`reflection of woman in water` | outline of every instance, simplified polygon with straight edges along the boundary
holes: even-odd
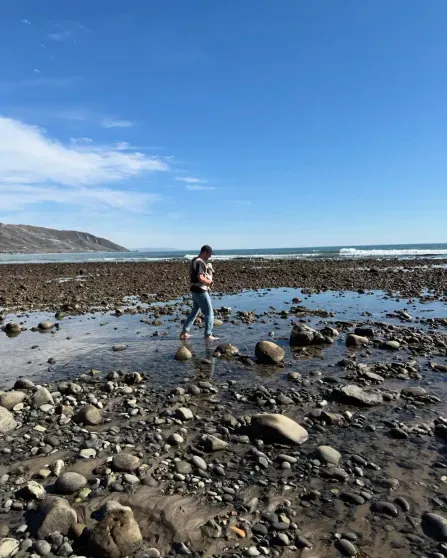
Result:
[[[198,355],[195,362],[195,372],[194,374],[197,379],[203,381],[210,381],[214,374],[215,364],[215,360],[216,360],[213,356],[213,350],[208,348],[206,350],[205,357],[203,358]]]

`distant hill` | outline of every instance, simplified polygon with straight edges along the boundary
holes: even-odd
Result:
[[[83,232],[51,229],[47,228],[24,225],[10,225],[0,223],[0,253],[53,253],[94,251],[103,252],[127,252],[127,249],[112,242],[106,239],[97,237],[91,234]]]

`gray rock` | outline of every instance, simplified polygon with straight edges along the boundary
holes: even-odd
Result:
[[[359,336],[363,337],[372,338],[374,337],[375,333],[374,329],[371,327],[364,326],[360,326],[356,328],[355,327],[354,333]]]
[[[176,433],[171,433],[173,434],[170,434],[166,442],[172,446],[176,446],[180,445],[184,443],[184,439],[180,434]]]
[[[64,498],[53,496],[48,496],[40,505],[38,509],[38,517],[40,525],[37,532],[38,536],[42,539],[48,537],[50,533],[57,531],[65,535],[67,535],[70,529],[77,521],[77,516],[75,512]]]
[[[36,410],[43,405],[48,404],[54,405],[54,401],[49,391],[43,387],[39,387],[33,395],[31,399],[32,405]]]
[[[67,542],[65,542],[59,547],[58,551],[58,555],[64,557],[68,557],[72,555],[73,553],[73,549],[71,545]]]
[[[54,326],[54,324],[50,321],[47,320],[43,321],[38,324],[38,328],[41,330],[49,330],[53,328]]]
[[[341,454],[335,449],[329,446],[319,446],[317,449],[318,458],[326,463],[332,464],[338,466],[340,462],[341,458]]]
[[[189,463],[185,461],[175,461],[175,466],[176,472],[181,474],[184,475],[190,474],[192,471],[192,465]]]
[[[78,473],[74,472],[66,472],[61,475],[56,481],[55,486],[56,491],[60,494],[73,494],[77,492],[83,488],[87,485],[87,479],[82,475]]]
[[[6,324],[4,328],[5,332],[11,334],[17,334],[21,332],[21,326],[18,324],[14,322],[10,322]]]
[[[134,471],[139,467],[140,463],[140,459],[133,455],[124,452],[118,454],[114,456],[112,462],[112,466],[115,471],[122,472],[128,472],[130,473]]]
[[[259,438],[268,443],[291,444],[301,444],[308,440],[308,433],[303,427],[291,419],[283,415],[277,414],[260,414],[251,416],[251,436]]]
[[[32,381],[24,378],[20,378],[15,382],[14,387],[15,390],[26,389],[32,389],[36,386],[35,385]]]
[[[408,386],[410,387],[406,387],[401,390],[401,395],[405,397],[410,397],[415,399],[424,397],[427,395],[427,391],[424,388],[416,386]]]
[[[113,346],[112,349],[115,352],[121,352],[126,350],[127,349],[127,345],[125,344],[117,344]]]
[[[231,357],[237,354],[239,354],[239,349],[235,346],[229,343],[223,343],[218,346],[215,350],[214,354],[226,357]]]
[[[400,348],[400,343],[397,341],[393,340],[391,341],[387,341],[381,344],[380,347],[381,349],[388,350],[399,350]]]
[[[190,420],[194,418],[194,416],[192,412],[189,408],[183,407],[179,407],[175,412],[175,417],[183,421]]]
[[[225,450],[228,446],[228,443],[225,441],[212,435],[204,435],[201,439],[202,445],[205,451],[210,453],[212,452]]]
[[[96,524],[89,536],[87,543],[87,548],[89,553],[98,558],[120,558],[132,555],[139,550],[143,541],[141,533],[138,524],[134,518],[132,510],[128,507],[120,506],[109,510],[105,514],[102,520]]]
[[[371,510],[375,513],[384,514],[393,517],[398,517],[398,510],[395,505],[389,502],[383,501],[376,501],[371,504]]]
[[[103,419],[102,412],[98,408],[93,405],[86,405],[79,410],[76,416],[76,419],[79,423],[91,426],[95,426],[100,424]]]
[[[368,345],[370,342],[368,337],[363,337],[359,335],[353,334],[348,334],[347,338],[346,339],[346,346],[349,347],[360,347]]]
[[[177,351],[174,357],[175,359],[176,360],[181,361],[185,361],[190,360],[193,356],[191,352],[187,347],[183,346],[177,350]]]
[[[205,461],[202,457],[195,455],[191,457],[191,463],[198,469],[204,471],[208,470],[207,469],[207,465]]]
[[[356,556],[357,554],[357,549],[349,540],[341,538],[336,541],[334,546],[338,550],[339,550],[342,555],[348,557]]]
[[[346,402],[354,404],[361,406],[374,406],[383,403],[383,398],[381,394],[364,390],[358,386],[354,385],[347,385],[334,392],[339,398]]]
[[[17,427],[17,423],[14,419],[13,415],[9,411],[3,407],[0,407],[0,434],[5,434],[13,430]]]
[[[33,550],[40,556],[46,556],[50,554],[51,552],[51,544],[44,540],[37,540],[33,545]]]
[[[26,394],[21,391],[12,391],[4,393],[0,396],[0,405],[10,411],[18,404],[23,402],[26,398]]]
[[[425,512],[422,516],[422,528],[425,534],[429,537],[433,539],[438,541],[443,542],[447,541],[447,519],[444,517],[437,514]]]
[[[281,347],[274,343],[270,341],[261,341],[257,343],[255,350],[256,358],[260,364],[277,364],[281,363],[284,359],[285,353]]]

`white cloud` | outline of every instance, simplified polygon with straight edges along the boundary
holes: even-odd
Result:
[[[36,68],[34,68],[33,71],[34,73],[39,74],[40,74],[40,70]]]
[[[191,184],[203,184],[207,182],[205,181],[195,177],[176,177],[176,180],[184,182]]]
[[[31,22],[27,19],[21,19],[21,21],[22,23],[27,25],[31,25]]]
[[[48,34],[48,38],[53,41],[58,42],[63,42],[67,41],[72,40],[73,36],[73,35],[72,31],[68,30],[62,30],[64,31],[56,32]]]
[[[95,145],[89,138],[74,138],[69,145],[64,145],[49,137],[39,128],[5,117],[0,117],[0,207],[6,211],[14,211],[27,205],[45,202],[83,206],[119,208],[135,212],[143,211],[159,197],[155,194],[125,190],[116,190],[103,186],[155,171],[167,171],[168,167],[164,161],[135,151],[119,151],[115,147]]]
[[[104,118],[100,123],[101,127],[106,128],[129,128],[135,126],[135,123],[131,121],[127,120],[114,119],[110,118]]]
[[[213,190],[217,189],[213,186],[208,186],[196,184],[188,184],[187,186],[186,184],[186,189],[192,191],[205,191]]]

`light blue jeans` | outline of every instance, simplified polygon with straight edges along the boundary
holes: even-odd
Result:
[[[199,293],[193,292],[191,293],[193,302],[193,308],[184,325],[183,331],[189,332],[201,309],[205,317],[205,336],[209,336],[213,334],[214,314],[211,299],[208,291],[204,291]]]

